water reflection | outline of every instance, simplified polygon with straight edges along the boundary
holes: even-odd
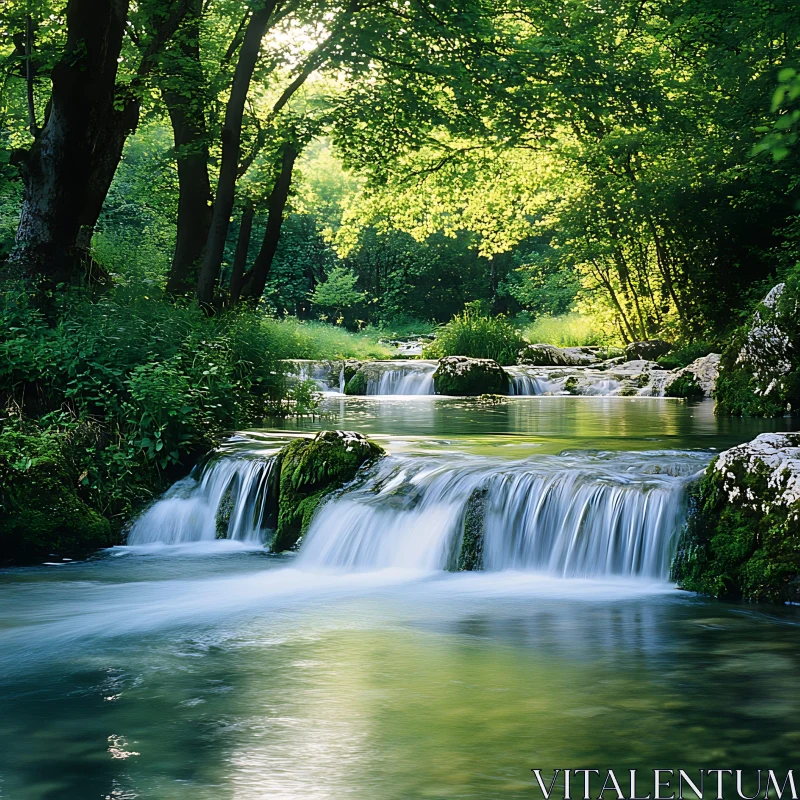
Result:
[[[58,628],[77,631],[74,641],[54,639],[43,660],[4,660],[0,674],[2,789],[10,798],[75,800],[96,797],[256,800],[264,797],[397,800],[422,797],[537,798],[529,768],[581,767],[628,768],[725,766],[786,768],[799,738],[794,728],[800,704],[796,688],[800,635],[795,610],[766,611],[705,601],[660,584],[555,580],[526,574],[423,576],[379,575],[359,588],[345,574],[304,576],[276,560],[242,553],[225,556],[225,577],[211,558],[124,557],[76,567],[70,581],[36,583],[37,570],[28,570],[29,602],[37,602],[41,614],[33,620],[12,603],[6,623],[30,639],[53,631],[46,623],[61,606]],[[101,608],[104,627],[84,627],[85,618]],[[164,609],[159,617],[136,614],[147,606]],[[0,638],[3,653],[11,640],[8,629]],[[233,580],[243,588],[234,603]],[[94,580],[104,566],[105,582]],[[66,614],[61,603],[73,598]]]

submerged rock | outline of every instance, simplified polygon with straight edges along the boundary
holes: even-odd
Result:
[[[295,439],[278,454],[279,482],[277,532],[271,548],[275,553],[294,548],[310,523],[314,513],[322,501],[345,484],[353,480],[361,467],[384,455],[384,450],[361,434],[339,430],[319,432],[313,439]]]
[[[671,344],[663,340],[657,339],[644,341],[634,342],[626,346],[625,351],[625,355],[628,360],[641,360],[641,359],[653,361],[662,356],[670,352],[673,348]]]
[[[769,433],[724,452],[711,464],[692,494],[689,520],[682,534],[671,577],[683,588],[714,596],[759,601],[782,602],[800,600],[800,433]]]
[[[798,306],[798,288],[789,284],[778,284],[766,296],[747,324],[737,332],[727,350],[722,354],[719,379],[715,395],[717,402],[717,412],[721,414],[756,416],[779,416],[800,403],[800,358],[798,354],[800,335],[797,316]]]
[[[436,394],[455,396],[478,396],[486,394],[509,394],[509,375],[497,362],[490,359],[479,359],[460,356],[448,356],[441,359],[433,376],[435,390]]]

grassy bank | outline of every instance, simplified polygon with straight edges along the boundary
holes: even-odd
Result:
[[[0,560],[34,558],[55,549],[72,551],[114,542],[131,514],[192,467],[198,457],[228,431],[260,425],[292,408],[293,393],[280,361],[289,358],[383,358],[390,352],[374,338],[356,335],[327,324],[273,319],[258,310],[240,310],[209,319],[194,304],[177,304],[120,289],[95,301],[76,293],[62,299],[54,318],[46,319],[29,301],[24,291],[11,288],[0,301]]]

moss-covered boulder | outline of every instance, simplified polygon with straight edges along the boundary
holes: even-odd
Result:
[[[711,398],[714,394],[719,375],[720,355],[716,353],[710,353],[691,362],[688,366],[671,371],[672,377],[665,389],[665,396],[692,399]]]
[[[278,552],[293,549],[307,529],[316,510],[322,501],[354,478],[361,467],[384,455],[384,450],[359,433],[340,431],[321,431],[312,439],[296,439],[283,449],[278,457],[279,479],[277,529],[271,550]]]
[[[711,464],[702,479],[692,492],[688,522],[682,534],[672,570],[672,578],[683,588],[717,597],[772,602],[799,601],[800,595],[800,434],[762,434],[752,441],[724,452]]]
[[[717,413],[726,415],[777,416],[800,406],[800,318],[797,313],[800,296],[796,278],[772,289],[757,308],[750,321],[735,334],[730,345],[722,354],[719,377],[715,393]]]
[[[0,560],[24,560],[44,556],[53,552],[61,554],[79,554],[112,544],[110,522],[88,505],[78,494],[79,477],[69,465],[66,434],[58,432],[7,430],[0,431]]]
[[[448,356],[439,360],[438,366],[433,376],[435,393],[440,395],[461,396],[479,396],[485,394],[508,394],[510,379],[508,374],[495,360],[470,358],[463,356]]]

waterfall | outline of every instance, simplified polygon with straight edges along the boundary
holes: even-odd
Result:
[[[270,487],[275,460],[271,457],[262,458],[226,456],[213,459],[201,469],[198,477],[190,476],[178,482],[158,501],[136,520],[128,534],[127,543],[131,545],[143,545],[156,543],[171,544],[206,541],[222,538],[255,544],[263,543],[266,529],[274,526],[274,511],[272,506],[276,494]]]
[[[506,371],[509,375],[509,394],[513,396],[532,396],[554,394],[558,394],[564,391],[565,378],[548,379],[541,371],[535,372],[524,367],[505,367]]]
[[[434,395],[433,375],[436,369],[436,364],[428,362],[377,362],[370,365],[366,390],[366,395]]]
[[[287,361],[299,380],[313,380],[317,386],[318,390],[322,392],[344,393],[344,362],[340,363],[338,369],[336,362],[326,361],[315,361],[298,359]],[[335,385],[333,381],[334,376],[339,376]]]
[[[300,551],[298,564],[355,570],[394,567],[432,570],[455,568],[468,509],[479,497],[484,543],[484,569],[542,570],[561,576],[624,575],[666,579],[685,511],[685,491],[692,475],[704,467],[709,457],[698,453],[618,454],[585,453],[508,463],[469,458],[454,466],[451,459],[386,458],[369,481],[325,504],[314,519]]]
[[[505,367],[510,379],[508,393],[514,396],[553,395],[613,396],[618,395],[633,396],[663,397],[666,386],[673,377],[667,370],[654,370],[646,373],[640,369],[626,369],[624,364],[614,370],[602,371],[584,367],[550,367],[514,366]]]
[[[298,567],[361,570],[388,568],[444,570],[457,567],[467,519],[476,520],[482,535],[484,570],[536,570],[566,577],[617,575],[666,579],[685,511],[685,490],[692,477],[708,463],[709,454],[693,452],[604,453],[577,452],[513,461],[450,454],[445,458],[434,456],[392,456],[383,459],[353,485],[329,498],[318,510],[305,537],[297,559]],[[277,518],[277,483],[273,458],[237,455],[214,457],[197,475],[178,482],[133,525],[127,544],[180,544],[225,538],[255,544],[269,542]]]

